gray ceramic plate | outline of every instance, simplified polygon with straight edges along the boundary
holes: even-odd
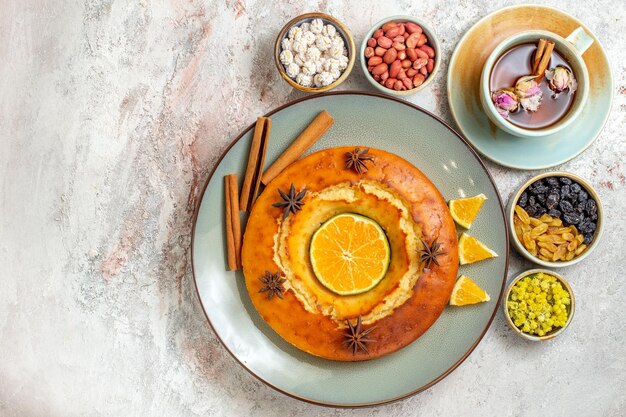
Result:
[[[283,340],[260,317],[249,299],[242,274],[225,271],[224,206],[223,176],[230,173],[243,174],[253,130],[251,125],[237,138],[223,156],[209,179],[196,212],[192,246],[193,268],[198,294],[209,322],[226,348],[248,371],[273,388],[299,399],[324,405],[350,407],[379,404],[403,398],[425,389],[442,379],[463,361],[479,343],[494,317],[504,286],[508,264],[508,238],[503,209],[496,187],[481,160],[463,139],[435,116],[404,101],[376,94],[355,92],[338,92],[312,96],[290,103],[268,114],[272,120],[272,130],[266,161],[272,162],[322,109],[328,110],[335,120],[335,124],[311,150],[348,145],[365,145],[383,149],[401,155],[420,169],[430,178],[447,200],[484,193],[488,198],[470,232],[498,253],[500,257],[460,268],[460,272],[471,277],[491,295],[491,302],[466,307],[447,307],[437,322],[420,338],[400,351],[376,360],[356,363],[344,363],[320,359],[300,351]]]

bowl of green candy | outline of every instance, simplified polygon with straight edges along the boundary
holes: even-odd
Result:
[[[568,282],[560,275],[552,271],[544,269],[531,269],[520,274],[509,284],[503,303],[503,308],[507,323],[515,332],[526,340],[535,341],[543,341],[552,339],[562,333],[570,324],[574,316],[575,304],[574,294]]]

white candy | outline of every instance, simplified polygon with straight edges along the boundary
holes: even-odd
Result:
[[[340,45],[332,44],[327,53],[333,58],[338,59],[343,56],[343,47],[339,46]]]
[[[292,49],[295,53],[305,53],[308,48],[307,44],[302,40],[297,40],[293,42]]]
[[[323,65],[324,71],[329,72],[333,70],[333,69],[338,70],[339,70],[340,61],[338,59],[330,58],[325,61]]]
[[[324,71],[323,66],[326,59],[322,58],[319,59],[319,60],[315,62],[316,66],[316,73],[320,73]]]
[[[322,87],[322,78],[320,72],[313,77],[313,82],[316,88],[317,87]]]
[[[320,51],[326,51],[332,44],[331,39],[328,37],[324,36],[320,36],[316,38],[315,44]]]
[[[332,69],[330,72],[331,75],[333,79],[333,82],[339,78],[341,74],[341,71],[338,69]]]
[[[326,86],[330,84],[334,81],[332,74],[329,72],[325,71],[320,74],[322,86]]]
[[[338,60],[339,60],[338,68],[343,71],[344,70],[347,68],[349,60],[348,60],[347,56],[343,55],[341,56],[340,56]]]
[[[338,35],[337,35],[331,38],[331,40],[332,44],[340,46],[342,49],[345,45],[345,43],[342,37]]]
[[[291,39],[286,38],[282,40],[281,44],[282,50],[284,50],[291,51],[293,42]]]
[[[300,71],[300,67],[295,63],[291,63],[286,67],[286,71],[287,75],[291,78],[295,78],[298,75]]]
[[[310,24],[311,23],[305,22],[301,24],[300,27],[301,28],[303,32],[310,31]]]
[[[314,33],[315,34],[319,34],[321,33],[324,26],[323,21],[320,19],[314,19],[310,24],[310,31]]]
[[[304,64],[307,60],[305,54],[300,53],[295,55],[294,56],[294,62],[300,67],[304,65]]]
[[[299,40],[302,36],[303,31],[302,30],[300,27],[294,26],[289,30],[288,37],[289,38],[292,40]]]
[[[332,25],[328,24],[327,26],[326,24],[322,30],[322,33],[323,35],[331,37],[331,38],[334,37],[337,32],[336,28]]]
[[[283,50],[280,54],[280,60],[282,64],[286,66],[291,63],[293,62],[294,58],[292,51],[288,50]]]
[[[302,73],[301,73],[296,76],[296,82],[301,85],[305,87],[311,87],[313,84],[313,77],[310,75],[306,75]]]
[[[306,75],[314,75],[316,72],[316,64],[312,61],[306,61],[302,67],[301,72]]]
[[[302,41],[308,46],[314,44],[316,39],[316,35],[313,32],[309,31],[305,31],[302,37]]]
[[[305,55],[306,55],[307,60],[309,60],[315,62],[319,61],[322,55],[320,51],[317,47],[313,46],[309,47]]]

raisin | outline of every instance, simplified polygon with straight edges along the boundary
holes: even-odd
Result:
[[[546,203],[546,194],[541,193],[536,195],[536,198],[539,203],[543,205]]]
[[[581,190],[580,184],[574,183],[570,186],[571,191],[574,193],[579,193]]]
[[[534,206],[537,205],[536,197],[532,195],[529,198],[528,203],[530,206]]]
[[[577,228],[579,231],[580,232],[584,234],[586,233],[590,233],[592,231],[590,227],[590,223],[591,224],[589,219],[584,219],[578,224]]]
[[[593,213],[590,218],[592,219],[590,220],[597,221],[598,218],[597,213]]]
[[[574,208],[572,204],[569,201],[565,200],[561,200],[559,204],[559,206],[562,211],[566,213],[571,212],[573,212]]]
[[[546,201],[546,205],[548,209],[552,210],[553,209],[557,206],[560,199],[559,193],[551,192],[547,197]]]
[[[520,197],[518,201],[518,204],[523,208],[525,208],[527,206],[528,202],[528,194],[525,192],[523,192]]]
[[[538,207],[539,206],[533,205],[528,205],[525,209],[527,212],[529,216],[536,217],[536,211]]]
[[[585,203],[588,199],[588,193],[583,190],[581,190],[578,197],[578,201]]]
[[[571,179],[564,177],[562,177],[559,179],[561,183],[565,185],[569,185],[572,184],[572,180],[569,180]]]
[[[579,213],[583,213],[584,211],[585,205],[584,201],[583,203],[579,202],[580,203],[576,203],[575,208],[575,210]]]
[[[580,214],[576,213],[572,211],[573,212],[565,212],[563,215],[563,221],[570,225],[576,225],[581,221],[581,217]]]
[[[547,213],[547,209],[545,207],[539,206],[538,207],[534,217],[539,217],[546,213]]]
[[[563,185],[565,186],[561,187],[561,196],[563,199],[567,199],[570,198],[571,193],[570,186],[568,185]]]
[[[546,179],[547,184],[552,187],[555,187],[559,185],[559,182],[557,178],[555,177],[550,177]]]
[[[594,221],[590,221],[589,227],[592,232],[596,230],[597,228],[597,226],[595,222]]]
[[[593,239],[593,233],[588,233],[584,235],[584,244],[588,245],[592,243]]]
[[[555,209],[550,209],[548,212],[549,215],[555,218],[560,218],[562,213],[559,210]]]
[[[585,210],[588,214],[592,215],[590,214],[596,213],[597,209],[597,207],[596,202],[592,199],[588,199],[586,203],[585,204]]]

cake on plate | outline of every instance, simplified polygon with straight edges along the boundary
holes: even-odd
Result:
[[[456,229],[445,200],[432,182],[417,168],[399,156],[377,149],[338,147],[316,152],[291,164],[270,182],[256,201],[250,213],[243,241],[242,261],[246,284],[251,300],[261,316],[281,337],[298,348],[313,355],[333,360],[354,361],[373,359],[396,351],[420,337],[438,318],[448,302],[456,280],[459,261]]]

